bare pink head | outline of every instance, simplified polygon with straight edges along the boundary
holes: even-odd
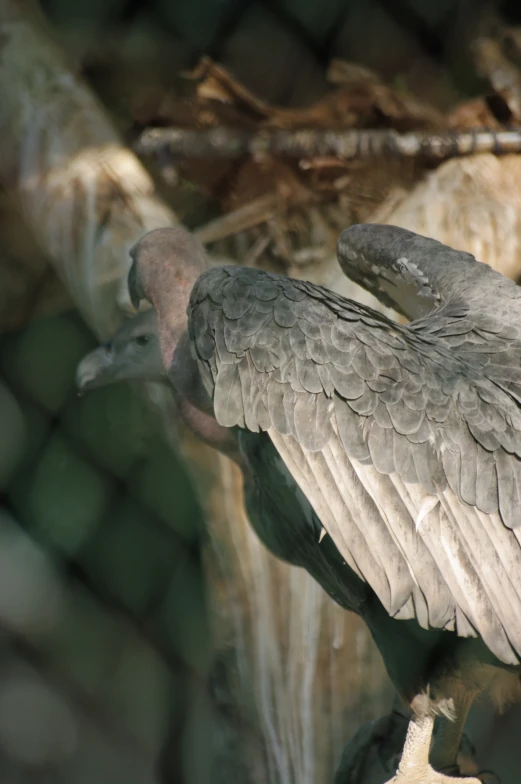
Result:
[[[208,265],[204,249],[200,242],[184,227],[179,225],[170,227],[152,230],[143,236],[129,251],[133,261],[128,278],[129,293],[134,306],[138,309],[141,298],[151,302],[157,314],[163,361],[166,367],[170,367],[174,351],[187,326],[187,318],[186,313],[191,291],[196,280]]]

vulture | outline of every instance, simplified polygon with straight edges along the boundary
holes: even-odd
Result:
[[[248,483],[247,512],[260,538],[278,556],[306,568],[341,606],[362,615],[381,653],[392,683],[413,712],[395,782],[446,784],[459,779],[456,757],[468,710],[478,694],[489,687],[499,699],[518,697],[521,648],[521,372],[520,359],[521,289],[470,255],[394,226],[361,225],[344,230],[338,242],[338,259],[345,273],[411,320],[407,326],[395,323],[376,311],[311,283],[239,266],[208,268],[202,246],[182,227],[155,229],[132,247],[128,289],[135,307],[145,298],[154,306],[163,365],[178,399],[199,415],[232,433]],[[441,723],[431,748],[434,718]]]
[[[240,464],[240,458],[235,437],[232,431],[220,426],[213,417],[198,410],[187,400],[175,395],[175,389],[169,384],[167,374],[161,356],[156,315],[154,309],[147,309],[130,318],[126,319],[111,339],[92,351],[79,363],[76,373],[76,385],[80,395],[90,390],[122,381],[150,381],[167,384],[174,395],[178,415],[185,423],[202,441],[225,454],[235,462]]]
[[[76,374],[76,385],[81,395],[90,390],[125,380],[153,381],[168,384],[174,395],[178,414],[187,426],[203,441],[226,455],[237,463],[243,474],[246,509],[252,526],[265,545],[278,557],[291,563],[306,568],[329,594],[346,609],[354,609],[351,603],[354,586],[349,590],[339,582],[335,572],[342,573],[344,564],[341,556],[331,541],[325,541],[318,548],[318,541],[323,530],[319,519],[286,468],[271,441],[265,434],[258,434],[254,452],[249,452],[248,462],[239,450],[238,432],[218,424],[214,416],[197,408],[185,397],[181,396],[169,382],[167,370],[162,360],[155,309],[147,309],[126,320],[110,340],[92,351],[79,363]],[[255,468],[264,465],[263,482],[259,483]],[[300,531],[302,514],[309,523]]]

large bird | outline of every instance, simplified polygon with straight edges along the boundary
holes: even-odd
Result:
[[[352,597],[358,589],[363,594],[367,589],[355,575],[351,586],[340,581],[338,575],[344,575],[344,561],[331,541],[326,541],[319,548],[319,540],[323,529],[319,519],[304,495],[292,478],[268,436],[264,434],[256,434],[255,439],[248,434],[219,425],[212,414],[198,408],[170,384],[177,406],[177,414],[197,437],[212,447],[225,454],[238,464],[243,474],[245,503],[250,521],[265,545],[279,558],[304,567],[310,572],[331,597],[345,608],[353,610]],[[152,308],[124,321],[112,338],[85,356],[79,364],[76,373],[76,383],[79,393],[125,380],[168,382],[168,373],[162,361],[156,314]]]
[[[521,428],[519,357],[520,289],[471,257],[395,227],[353,227],[342,233],[338,247],[340,263],[351,273],[363,256],[366,273],[364,285],[379,288],[388,301],[417,319],[407,326],[398,325],[375,311],[307,282],[291,280],[255,269],[228,266],[206,270],[201,248],[190,234],[180,227],[151,231],[133,247],[128,289],[136,307],[146,297],[156,310],[163,362],[178,395],[224,427],[234,429],[242,456],[257,484],[258,502],[249,514],[262,539],[280,556],[307,567],[342,605],[362,615],[380,651],[395,687],[413,711],[396,782],[450,782],[466,714],[477,693],[490,686],[512,695],[518,690],[521,647],[521,550],[520,546]],[[435,715],[450,717],[436,737],[429,762],[429,751]]]
[[[164,384],[173,392],[173,386],[168,383],[167,372],[162,362],[155,310],[151,308],[126,319],[111,339],[85,356],[77,367],[76,382],[80,394],[104,386],[127,381],[151,381]],[[397,766],[405,738],[408,720],[400,700],[395,700],[394,710],[388,715],[364,725],[345,747],[335,779],[336,784],[370,784],[381,784]],[[171,411],[176,420],[180,418],[203,441],[233,459],[243,471],[244,491],[249,508],[253,508],[258,495],[257,484],[239,452],[236,435],[233,430],[221,427],[213,418],[178,399],[177,411]],[[460,750],[464,762],[476,769],[468,739],[464,738]],[[322,586],[334,590],[333,572],[315,575]],[[275,525],[283,520],[291,531],[292,525],[288,518],[282,518],[278,510],[273,510]],[[273,505],[263,505],[264,530],[266,530],[266,517]],[[293,505],[301,514],[303,497],[294,499]],[[319,561],[310,549],[309,560],[311,567]],[[268,438],[265,454],[274,449]],[[313,514],[306,505],[307,513]],[[312,544],[316,549],[316,539]]]
[[[167,385],[174,394],[178,416],[202,441],[226,455],[236,462],[240,462],[237,441],[232,431],[219,425],[214,417],[200,411],[186,399],[175,394],[175,390],[168,382],[167,373],[162,361],[157,328],[157,319],[154,309],[147,309],[130,318],[125,319],[117,331],[109,340],[86,355],[78,365],[76,375],[76,385],[80,394],[89,390],[113,384],[122,381],[151,381]]]

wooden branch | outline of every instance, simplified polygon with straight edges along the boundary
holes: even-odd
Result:
[[[250,132],[236,129],[220,127],[202,131],[179,129],[151,128],[143,132],[135,144],[136,151],[142,156],[156,156],[160,163],[178,161],[187,158],[233,158],[268,154],[296,158],[311,158],[319,156],[335,156],[342,159],[398,158],[422,158],[439,160],[485,152],[491,152],[497,155],[521,152],[521,128],[504,131],[493,131],[485,129],[458,132],[450,130],[433,133],[399,133],[393,130],[361,130],[339,131],[301,130],[292,131],[282,130]]]
[[[275,214],[279,200],[276,194],[268,194],[255,200],[211,221],[200,227],[194,232],[202,243],[207,244],[223,239],[231,235],[247,230],[267,221]]]
[[[128,249],[146,230],[176,222],[176,218],[170,209],[156,197],[152,180],[134,155],[124,146],[96,100],[83,82],[75,76],[67,60],[38,19],[34,18],[13,0],[0,0],[0,93],[2,97],[2,132],[0,136],[0,180],[10,196],[15,198],[28,225],[53,263],[85,319],[100,337],[105,337],[113,331],[121,317],[121,306],[129,305],[123,280],[129,264]]]

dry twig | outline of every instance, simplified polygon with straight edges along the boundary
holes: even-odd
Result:
[[[319,156],[336,156],[342,159],[364,159],[380,157],[397,158],[425,158],[439,160],[486,152],[490,152],[496,155],[521,152],[521,129],[517,128],[503,131],[480,129],[459,132],[454,130],[432,133],[398,133],[392,129],[335,131],[305,130],[288,131],[282,130],[251,132],[230,128],[216,128],[203,131],[179,129],[152,128],[144,131],[135,145],[136,151],[143,156],[157,155],[161,161],[181,160],[187,158],[236,158],[246,156],[262,156],[267,154],[295,158],[311,158]]]

